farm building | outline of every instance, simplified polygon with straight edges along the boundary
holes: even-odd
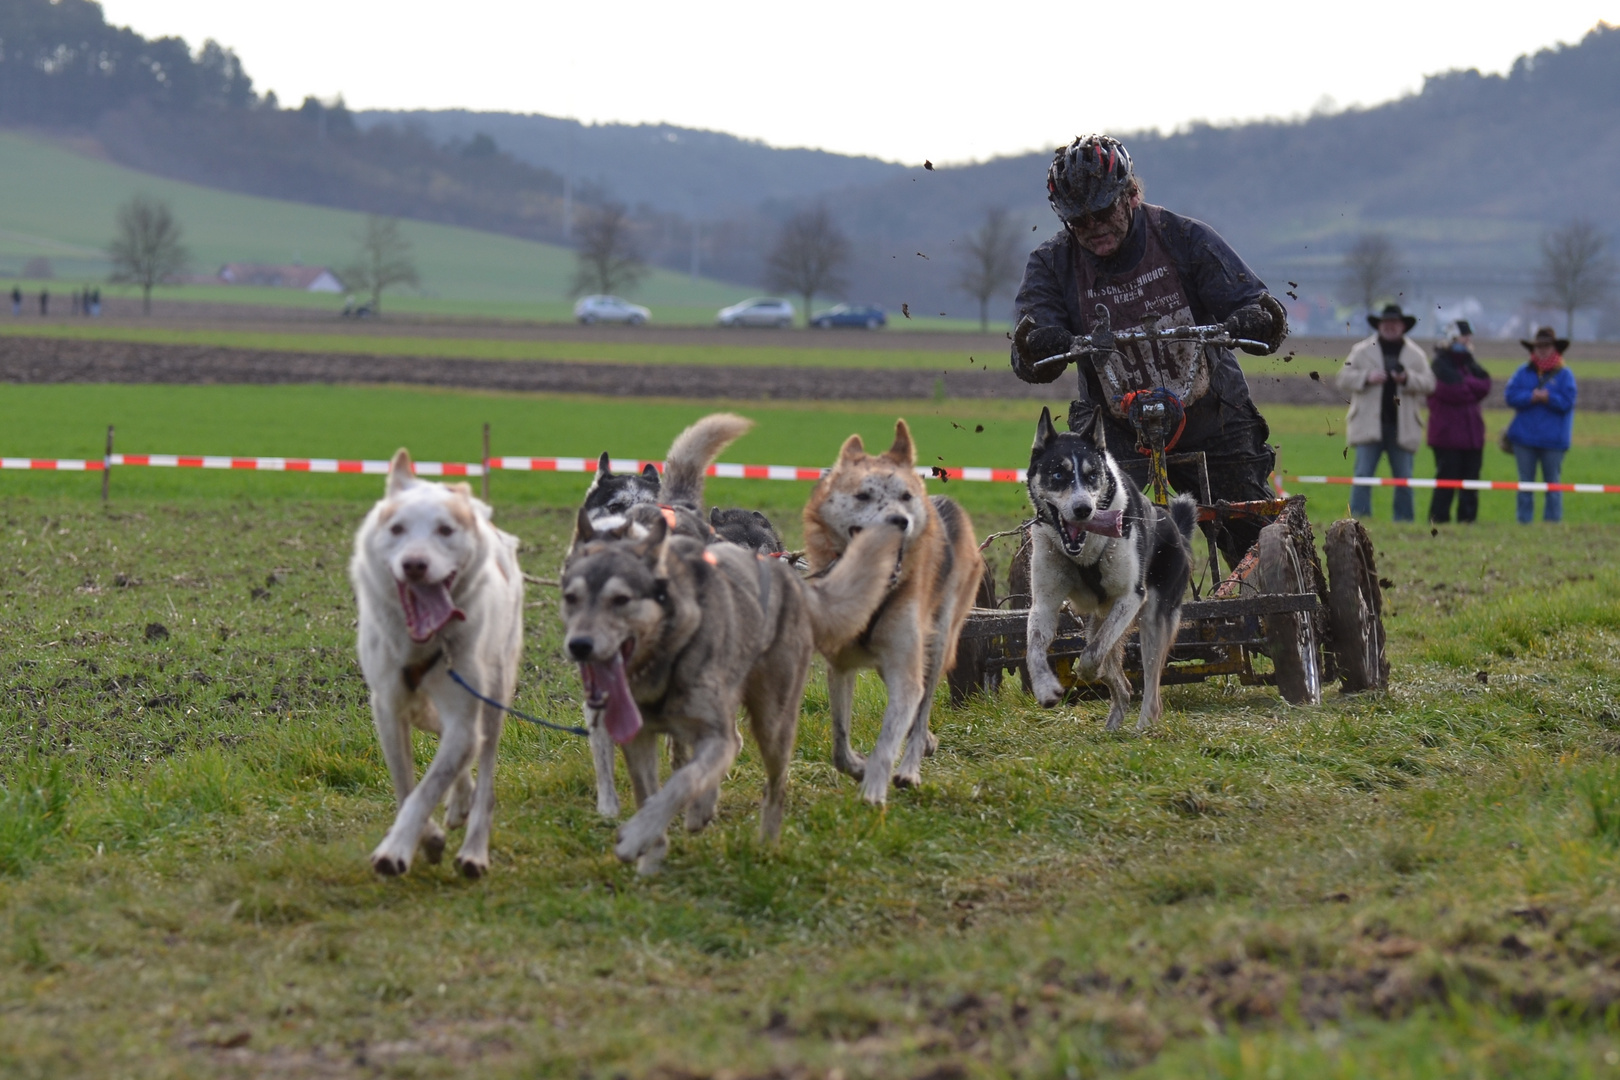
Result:
[[[339,293],[345,290],[343,284],[330,269],[317,266],[233,263],[222,265],[217,276],[220,281],[232,284],[298,289],[304,291],[326,293]]]

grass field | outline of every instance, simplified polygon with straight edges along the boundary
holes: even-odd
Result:
[[[906,348],[904,336],[884,337],[891,347],[879,349],[827,347],[821,333],[782,333],[779,346],[689,345],[654,339],[645,343],[621,341],[545,341],[413,335],[407,327],[382,327],[373,334],[323,332],[319,329],[291,328],[285,331],[236,330],[221,326],[198,328],[170,325],[144,326],[38,322],[28,318],[0,322],[0,337],[9,335],[184,345],[205,345],[255,350],[507,360],[532,359],[658,364],[812,367],[870,369],[971,370],[986,363],[998,371],[1007,363],[1004,342],[987,349],[967,345],[947,350]],[[1343,356],[1241,357],[1242,365],[1251,378],[1270,376],[1306,376],[1312,370],[1329,379],[1342,363]],[[1569,360],[1569,367],[1578,378],[1620,378],[1620,366],[1610,360]],[[1482,363],[1498,381],[1508,377],[1520,366],[1511,360],[1489,359]],[[714,312],[703,309],[691,313],[690,325],[711,325]],[[913,320],[915,331],[947,329],[938,321]],[[554,318],[567,319],[566,305],[558,305]]]
[[[117,447],[125,452],[366,458],[381,459],[403,444],[422,460],[477,461],[482,423],[492,425],[492,452],[498,456],[595,456],[607,449],[617,457],[660,458],[679,429],[717,405],[703,403],[459,393],[410,388],[35,385],[7,387],[0,395],[0,456],[100,457],[106,424],[117,427]],[[1021,467],[1026,464],[1038,401],[951,401],[886,403],[738,403],[733,406],[760,424],[722,456],[730,462],[819,466],[832,462],[845,435],[858,431],[872,446],[888,446],[896,415],[913,424],[923,465]],[[231,473],[131,468],[114,471],[113,487],[119,498],[368,498],[376,490],[375,478],[326,475]],[[1342,414],[1311,407],[1270,407],[1266,411],[1285,474],[1348,474]],[[1620,414],[1589,413],[1577,419],[1576,446],[1566,460],[1565,480],[1613,483],[1620,474]],[[497,505],[566,504],[578,499],[589,480],[584,476],[500,473],[491,478]],[[713,500],[794,515],[809,491],[805,482],[714,481]],[[0,473],[0,493],[99,496],[99,478],[94,474]],[[1020,514],[1026,501],[1020,484],[935,483],[976,513]],[[1566,521],[1620,523],[1620,497],[1565,495]],[[1481,496],[1482,521],[1511,521],[1514,496],[1487,492]],[[1491,449],[1484,460],[1486,479],[1516,479],[1511,459]],[[1347,488],[1303,489],[1316,504],[1345,507]],[[1374,493],[1375,515],[1387,519],[1393,495],[1385,489]],[[1492,440],[1510,418],[1505,412],[1486,416]],[[1432,458],[1419,458],[1419,475],[1432,475]],[[1428,494],[1419,492],[1419,517],[1427,510]]]
[[[0,673],[0,1074],[34,1077],[352,1076],[765,1077],[1589,1077],[1613,1075],[1620,996],[1620,579],[1613,528],[1586,524],[1535,533],[1483,523],[1463,543],[1375,524],[1394,672],[1391,692],[1290,710],[1270,690],[1216,685],[1168,690],[1166,719],[1148,738],[1104,734],[1100,703],[1042,713],[1016,690],[935,716],[942,747],[917,788],[874,814],[829,766],[826,705],[818,676],[807,699],[782,845],[766,851],[755,840],[758,763],[746,749],[708,832],[674,837],[666,873],[643,881],[611,859],[612,827],[594,818],[588,756],[579,742],[515,725],[502,741],[493,876],[475,884],[423,863],[402,881],[374,880],[364,858],[393,813],[353,654],[353,607],[343,575],[353,527],[373,493],[350,487],[317,501],[232,495],[179,501],[124,494],[107,512],[78,495],[22,495],[11,481],[0,505]],[[551,592],[533,588],[520,703],[557,720],[577,716],[577,679],[562,661]],[[555,572],[570,510],[512,500],[500,509],[537,577]],[[866,679],[857,696],[857,739],[871,741],[882,693]],[[660,442],[650,405],[626,441]],[[985,510],[981,530],[1013,521]]]
[[[115,208],[139,191],[167,200],[183,225],[194,272],[207,273],[228,262],[301,263],[338,266],[350,261],[363,214],[230,193],[156,177],[73,152],[60,145],[8,131],[0,134],[0,278],[17,273],[31,256],[49,257],[60,281],[47,283],[58,289],[107,278],[106,247],[113,235]],[[384,301],[390,309],[533,318],[558,317],[573,270],[573,254],[568,249],[459,228],[406,221],[402,229],[412,245],[423,278],[421,294]],[[716,308],[748,296],[748,289],[661,270],[652,272],[634,297],[651,305],[706,311],[710,321]],[[228,302],[264,302],[243,294],[272,292],[280,303],[332,304],[331,297],[314,298],[288,290],[244,290],[222,287],[188,294]],[[187,295],[187,291],[160,289],[158,295]]]

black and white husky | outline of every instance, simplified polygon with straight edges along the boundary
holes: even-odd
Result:
[[[1178,495],[1166,509],[1149,502],[1105,450],[1081,434],[1056,432],[1048,409],[1042,409],[1025,483],[1038,521],[1032,531],[1031,602],[1027,627],[1027,664],[1034,692],[1043,707],[1059,704],[1065,690],[1051,669],[1048,657],[1064,600],[1084,619],[1086,646],[1074,665],[1079,679],[1106,682],[1113,701],[1106,728],[1119,728],[1132,690],[1123,670],[1123,639],[1134,624],[1139,626],[1144,688],[1138,731],[1161,716],[1160,678],[1179,626],[1179,613],[1191,573],[1188,543],[1197,518],[1196,502],[1190,495]]]

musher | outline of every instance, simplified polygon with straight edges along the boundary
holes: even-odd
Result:
[[[1160,318],[1162,326],[1223,324],[1231,336],[1262,342],[1273,353],[1287,335],[1286,312],[1254,273],[1210,226],[1145,202],[1126,147],[1111,137],[1093,134],[1058,150],[1047,175],[1048,199],[1064,227],[1031,253],[1016,300],[1019,321],[1011,352],[1012,370],[1026,382],[1047,383],[1059,378],[1067,364],[1052,364],[1036,372],[1036,362],[1069,351],[1076,335],[1091,334],[1097,304],[1107,307],[1112,330],[1134,329],[1150,318]],[[1267,480],[1276,463],[1267,425],[1252,402],[1243,372],[1229,348],[1204,347],[1200,365],[1194,343],[1158,343],[1157,350],[1138,343],[1111,355],[1107,361],[1132,389],[1175,388],[1185,411],[1185,425],[1168,449],[1171,454],[1204,451],[1211,499],[1235,502],[1275,498]],[[1141,486],[1148,466],[1127,418],[1128,402],[1104,393],[1093,363],[1081,361],[1078,395],[1069,408],[1068,429],[1098,438]],[[1218,545],[1229,565],[1235,565],[1258,539],[1260,522],[1235,518],[1220,532]],[[1195,467],[1171,464],[1169,481],[1177,491],[1199,493]]]

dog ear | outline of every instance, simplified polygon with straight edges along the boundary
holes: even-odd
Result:
[[[722,523],[720,507],[712,507],[710,512],[709,519],[711,526],[718,526]]]
[[[413,464],[408,450],[403,447],[397,450],[390,463],[386,485],[386,494],[390,497],[396,496],[416,483]]]
[[[661,484],[661,479],[657,468],[654,464],[649,462],[644,467],[642,471],[642,476],[656,485]]]
[[[866,453],[864,444],[859,434],[852,434],[847,438],[840,451],[838,461],[842,463],[864,457]]]
[[[915,465],[916,458],[914,445],[908,425],[903,419],[897,419],[895,427],[895,438],[891,447],[883,456],[901,465],[909,467]]]
[[[581,544],[596,538],[596,531],[585,508],[581,506],[577,515],[576,521],[575,544]]]
[[[597,472],[598,476],[608,476],[612,475],[611,464],[609,453],[605,451],[599,457],[597,465]]]
[[[1053,424],[1049,408],[1043,406],[1032,448],[1032,458],[1040,455],[1057,433]]]

